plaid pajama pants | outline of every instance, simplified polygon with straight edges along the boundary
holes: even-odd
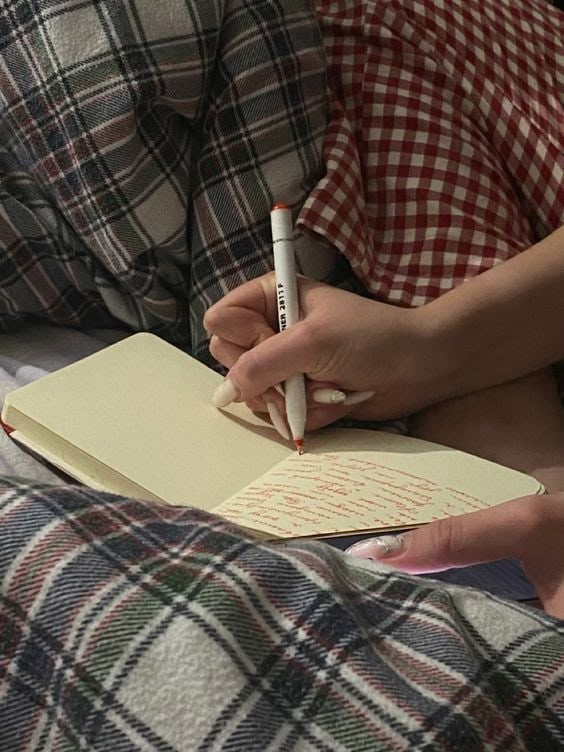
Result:
[[[151,0],[130,0],[123,4],[100,0],[0,0],[0,327],[5,330],[24,319],[35,317],[75,327],[121,326],[152,331],[205,357],[207,339],[201,323],[204,311],[228,289],[272,268],[268,212],[276,199],[299,207],[322,174],[321,143],[327,120],[325,63],[319,29],[308,0],[195,0],[167,0],[164,8]]]

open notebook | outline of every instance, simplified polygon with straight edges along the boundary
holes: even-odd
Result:
[[[445,516],[482,508],[519,496],[544,491],[536,479],[462,452],[418,440],[376,431],[352,429],[325,429],[307,437],[305,454],[301,456],[268,425],[239,404],[220,411],[211,406],[211,396],[221,377],[188,355],[150,334],[136,334],[84,359],[9,393],[2,412],[3,425],[13,438],[75,478],[92,487],[135,497],[212,510],[268,537],[284,539],[340,535],[411,527]]]

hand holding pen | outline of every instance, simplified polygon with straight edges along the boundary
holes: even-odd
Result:
[[[441,352],[442,341],[434,341],[425,328],[425,321],[420,316],[421,309],[405,309],[383,303],[300,276],[297,280],[301,319],[296,323],[279,333],[276,282],[273,272],[247,282],[233,290],[208,310],[203,322],[210,335],[210,354],[230,370],[214,397],[214,404],[219,408],[233,401],[244,402],[254,411],[269,411],[274,425],[285,438],[290,438],[284,419],[285,401],[275,388],[290,377],[300,373],[305,374],[307,406],[306,430],[311,431],[346,417],[362,420],[383,420],[400,417],[417,411],[429,401],[427,390],[437,384],[448,383],[439,369],[448,361]]]
[[[294,375],[305,374],[307,409],[306,430],[314,430],[346,416],[361,420],[382,420],[404,416],[424,407],[437,392],[437,386],[450,383],[442,371],[450,363],[442,349],[445,343],[427,328],[426,308],[406,309],[383,303],[303,277],[297,278],[301,318],[296,323],[280,332],[275,276],[271,273],[252,280],[233,290],[208,310],[203,323],[211,336],[210,351],[213,357],[229,369],[228,376],[218,389],[213,403],[220,408],[234,401],[244,401],[254,411],[269,411],[273,423],[285,437],[290,438],[284,420],[285,402],[275,387]]]

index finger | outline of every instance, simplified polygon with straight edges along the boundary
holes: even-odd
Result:
[[[564,524],[564,506],[561,500],[555,503],[551,497],[540,495],[519,498],[485,509],[432,522],[406,534],[404,550],[393,558],[393,565],[409,573],[428,573],[508,558],[526,559],[528,550],[536,546],[545,527],[555,517],[560,516],[560,524]]]
[[[204,326],[209,333],[244,348],[249,349],[272,335],[277,329],[278,316],[276,307],[275,284],[273,275],[269,274],[250,281],[230,292],[223,298],[208,309],[204,317]]]

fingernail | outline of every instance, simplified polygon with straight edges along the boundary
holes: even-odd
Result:
[[[346,549],[345,553],[360,558],[378,560],[399,554],[405,548],[405,536],[401,535],[387,535],[358,542]]]
[[[285,397],[285,393],[283,387],[282,388],[281,384],[276,384],[275,386],[274,384],[274,389],[283,397]]]
[[[325,388],[315,389],[312,395],[314,402],[322,404],[337,404],[345,402],[346,398],[346,394],[340,390]]]
[[[275,403],[267,401],[266,403],[269,416],[273,426],[284,439],[289,440],[290,438],[290,433]]]
[[[230,404],[237,396],[237,390],[230,379],[226,378],[215,390],[212,396],[212,404],[217,408],[223,408]]]
[[[348,405],[354,405],[365,401],[369,399],[374,396],[375,392],[373,391],[360,391],[356,392],[352,392],[347,395],[343,403],[343,404]]]

